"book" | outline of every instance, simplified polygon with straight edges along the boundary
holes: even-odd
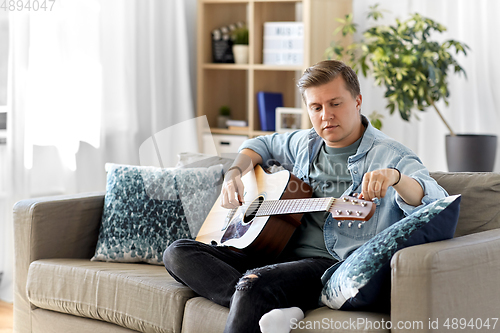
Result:
[[[257,103],[259,111],[261,130],[266,131],[275,131],[275,126],[276,122],[275,115],[275,111],[277,107],[283,107],[283,97],[282,93],[278,93],[259,91],[257,94]]]
[[[240,127],[247,127],[248,125],[248,123],[246,121],[242,120],[234,120],[230,119],[232,120],[227,120],[226,123],[227,126]]]

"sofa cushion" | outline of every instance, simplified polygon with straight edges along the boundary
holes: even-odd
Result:
[[[357,309],[365,309],[383,311],[388,311],[390,307],[390,262],[394,254],[400,249],[411,246],[453,238],[460,209],[460,195],[455,195],[438,200],[418,210],[387,228],[379,233],[352,253],[345,261],[338,263],[328,270],[322,278],[324,285],[321,295],[322,303],[334,309],[348,310]]]
[[[353,311],[339,311],[333,310],[327,307],[322,307],[306,312],[305,317],[302,321],[296,323],[292,322],[291,333],[347,333],[345,332],[354,333],[391,333],[390,315],[375,312]]]
[[[480,172],[456,172],[452,173],[440,172],[433,172],[429,174],[451,195],[461,194],[462,198],[461,203],[461,210],[455,234],[455,238],[468,234],[500,228],[500,215],[497,208],[500,201],[500,173]]]
[[[27,292],[30,302],[37,307],[58,312],[110,322],[124,327],[142,332],[180,332],[184,309],[186,301],[196,295],[190,289],[174,280],[163,267],[153,265],[117,263],[92,262],[87,259],[45,259],[32,262],[29,269],[27,284]]]
[[[296,322],[291,322],[291,333],[307,332],[310,333],[333,333],[356,332],[378,332],[390,333],[390,325],[386,324],[390,321],[390,316],[385,314],[364,312],[360,311],[353,312],[347,311],[335,311],[326,307],[322,307],[307,312],[305,317],[302,321]],[[229,309],[216,304],[202,297],[196,297],[191,299],[187,302],[183,320],[182,333],[218,333],[223,332],[229,311]]]
[[[96,320],[53,311],[40,308],[36,308],[31,312],[32,330],[24,331],[19,330],[19,332],[42,333],[47,333],[48,328],[50,333],[86,333],[90,332],[121,333],[139,333],[135,330],[132,330],[110,323],[99,320]]]
[[[222,178],[222,166],[218,165],[207,168],[168,169],[110,164],[106,164],[108,171],[105,200],[99,236],[95,254],[92,260],[96,260],[120,262],[145,262],[153,264],[162,264],[163,252],[173,241],[183,238],[194,238],[217,198],[219,188]]]

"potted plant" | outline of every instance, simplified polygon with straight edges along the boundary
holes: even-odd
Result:
[[[245,25],[241,25],[232,32],[233,50],[234,60],[236,64],[247,64],[248,62],[249,46],[248,48],[249,40],[249,34],[248,29]]]
[[[441,99],[448,105],[449,90],[447,76],[452,68],[455,73],[466,73],[453,56],[451,52],[467,54],[468,46],[455,40],[447,40],[441,43],[433,39],[435,33],[441,33],[446,30],[444,26],[430,19],[416,13],[404,22],[397,19],[394,25],[376,25],[363,32],[364,41],[350,45],[344,48],[334,41],[326,51],[327,58],[345,59],[357,72],[361,71],[365,78],[369,73],[374,77],[376,85],[385,87],[385,97],[388,102],[387,107],[392,115],[397,108],[403,120],[409,121],[412,115],[418,118],[412,111],[416,110],[423,111],[432,106],[450,132],[446,138],[448,167],[450,171],[492,171],[496,152],[496,136],[484,135],[456,135],[435,104]],[[351,14],[344,19],[337,19],[342,24],[334,33],[341,31],[344,37],[357,31],[357,27]],[[377,5],[370,7],[368,17],[376,21],[383,16]],[[484,152],[484,148],[490,148],[491,152]],[[465,150],[470,147],[472,151]]]
[[[229,127],[226,125],[227,120],[230,120],[230,109],[228,106],[224,105],[219,108],[219,114],[217,118],[217,124],[218,128],[225,128]]]

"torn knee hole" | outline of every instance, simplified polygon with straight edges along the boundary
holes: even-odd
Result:
[[[252,273],[250,274],[244,275],[239,281],[236,287],[236,289],[241,291],[249,289],[252,284],[253,281],[257,279],[258,279],[258,275]]]

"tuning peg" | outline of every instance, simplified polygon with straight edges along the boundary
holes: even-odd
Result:
[[[350,221],[348,223],[348,227],[351,228],[353,223],[354,222]]]
[[[343,223],[340,221],[338,223],[338,227],[341,228]]]
[[[361,216],[362,214],[362,212],[361,211],[357,211],[356,214],[357,216]]]
[[[367,205],[367,203],[365,202],[361,202],[361,206],[364,207],[368,206]]]
[[[358,200],[354,199],[350,201],[353,203],[351,204],[356,205],[358,202]]]
[[[337,215],[341,215],[342,213],[342,211],[340,210],[336,210]]]
[[[350,210],[346,210],[347,215],[351,215],[352,213],[352,211]]]

